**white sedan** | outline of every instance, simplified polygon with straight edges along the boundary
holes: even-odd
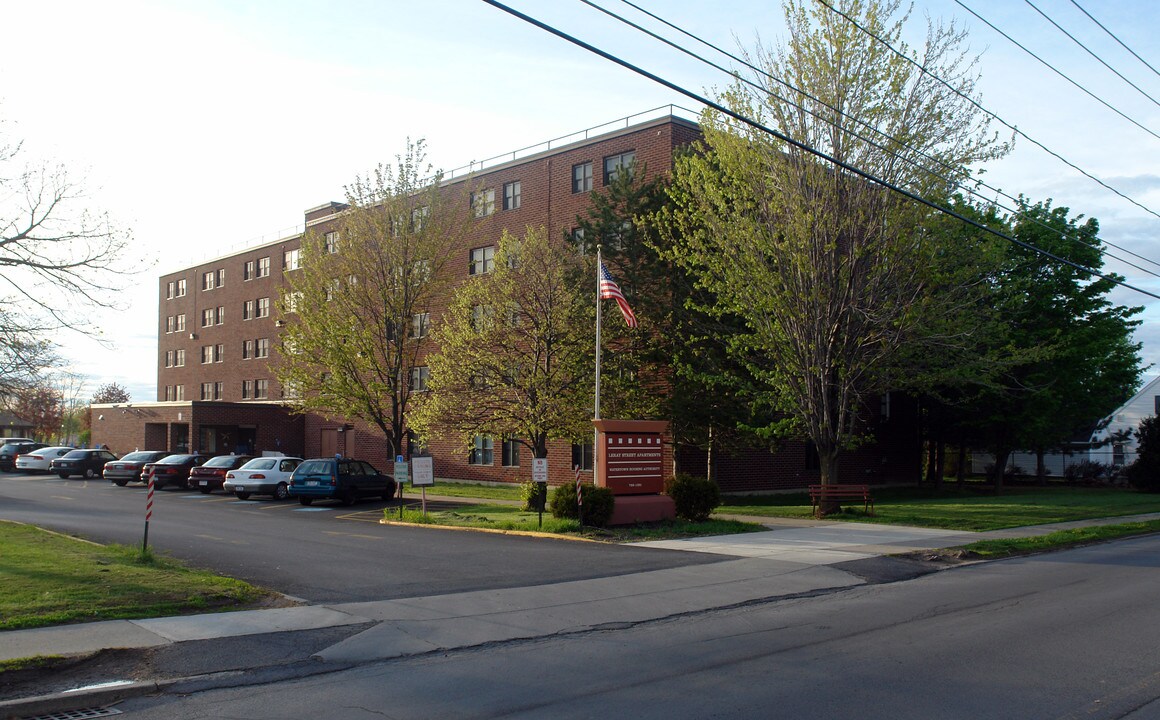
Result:
[[[288,497],[289,478],[296,467],[302,462],[302,458],[283,456],[266,456],[252,459],[237,469],[227,472],[223,486],[224,492],[233,492],[238,499],[245,500],[254,494],[272,495],[274,499],[282,500]]]
[[[43,473],[48,472],[51,460],[61,457],[76,448],[61,446],[45,447],[23,454],[18,455],[15,461],[15,470],[31,473]]]

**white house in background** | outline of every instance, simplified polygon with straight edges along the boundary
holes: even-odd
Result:
[[[1096,431],[1092,436],[1093,447],[1090,451],[1090,459],[1097,462],[1119,466],[1130,464],[1135,461],[1137,454],[1137,440],[1134,432],[1145,418],[1160,414],[1160,376],[1147,384],[1135,395],[1108,417],[1105,428]],[[1124,437],[1107,443],[1110,437]]]

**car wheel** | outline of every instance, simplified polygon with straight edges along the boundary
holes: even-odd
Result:
[[[299,499],[300,504],[304,506],[309,506],[313,503],[313,498],[302,496],[300,496]]]
[[[235,496],[240,500],[248,500],[251,496],[251,492],[236,491]]]
[[[273,493],[274,500],[286,500],[289,496],[289,491],[286,483],[282,482],[277,485]]]
[[[118,486],[120,487],[124,487],[127,485],[128,481],[127,479],[118,479],[113,482]]]
[[[342,492],[340,499],[341,503],[345,506],[349,506],[354,505],[357,501],[357,494],[355,488],[349,487]]]
[[[62,472],[57,475],[62,479],[67,479],[71,476],[67,473]]]
[[[87,468],[84,470],[83,477],[86,479],[93,479],[96,475],[95,471],[91,468]]]
[[[385,501],[389,501],[393,498],[395,494],[396,488],[393,483],[385,488],[381,497]]]

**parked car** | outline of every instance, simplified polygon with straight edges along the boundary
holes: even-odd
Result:
[[[18,455],[36,450],[46,446],[44,443],[38,443],[25,438],[5,438],[4,443],[0,448],[0,470],[11,472],[15,470],[15,462]]]
[[[234,493],[237,498],[244,500],[255,494],[271,495],[278,500],[286,499],[289,495],[289,485],[292,472],[303,462],[302,458],[283,456],[256,457],[237,469],[227,472],[223,487],[225,491]]]
[[[204,495],[222,487],[227,472],[238,468],[253,459],[253,456],[245,455],[223,455],[214,457],[202,464],[191,469],[188,483],[191,488],[200,490]]]
[[[395,494],[396,484],[393,477],[381,473],[367,462],[346,458],[319,458],[305,460],[293,471],[289,488],[290,495],[298,498],[302,505],[309,505],[316,499],[338,498],[344,505],[351,505],[361,497],[380,497],[385,500],[389,499]]]
[[[167,486],[188,487],[189,474],[191,470],[209,460],[212,456],[201,454],[194,453],[190,454],[175,454],[169,455],[154,463],[147,463],[142,473],[143,480],[148,481],[151,477],[156,490]]]
[[[15,470],[32,473],[48,473],[51,460],[58,458],[73,450],[73,447],[65,446],[50,446],[28,451],[17,455],[15,459]]]
[[[133,451],[116,460],[106,464],[103,471],[103,478],[122,487],[129,482],[138,482],[144,480],[143,472],[147,464],[155,462],[169,455],[169,451]]]
[[[117,459],[116,455],[105,449],[98,448],[94,449],[74,449],[60,457],[50,461],[49,470],[65,480],[73,475],[81,475],[87,479],[100,476],[106,463]]]

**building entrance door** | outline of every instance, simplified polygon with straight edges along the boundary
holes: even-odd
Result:
[[[320,457],[334,457],[338,451],[338,432],[336,428],[324,428],[320,430]]]

